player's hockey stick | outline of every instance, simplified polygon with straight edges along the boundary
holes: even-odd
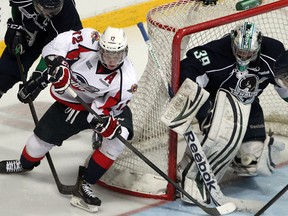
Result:
[[[51,156],[49,152],[47,152],[45,156],[46,156],[48,163],[55,181],[57,187],[59,192],[62,194],[66,195],[70,195],[72,194],[72,190],[77,186],[75,185],[65,185],[60,182],[58,175],[52,160]],[[18,47],[16,49],[16,53],[15,53],[18,66],[21,78],[22,81],[25,86],[26,83],[26,77],[24,73],[24,69],[22,64],[21,61],[19,49],[22,49]],[[33,102],[32,101],[30,97],[28,102],[31,114],[35,125],[37,125],[38,121],[38,119]]]
[[[162,80],[165,86],[168,91],[168,95],[170,96],[171,99],[174,95],[172,89],[169,82],[167,82],[167,80],[159,62],[155,52],[154,51],[154,50],[144,27],[142,22],[139,22],[137,25],[139,29],[140,30],[144,40],[146,42],[148,49],[148,50],[152,58],[158,69]]]
[[[288,184],[277,194],[262,208],[255,214],[255,216],[259,216],[263,214],[271,205],[285,193],[288,189]]]
[[[139,151],[130,143],[120,135],[118,133],[117,137],[121,142],[140,158],[155,171],[172,185],[186,196],[199,207],[205,212],[210,215],[222,215],[230,213],[234,211],[236,206],[232,203],[226,203],[223,205],[216,207],[207,207],[201,204],[191,196],[182,188],[170,178],[154,164]],[[66,91],[68,91],[72,97],[76,99],[80,104],[96,118],[97,118],[100,123],[104,120],[87,104],[77,95],[71,87],[68,87]]]

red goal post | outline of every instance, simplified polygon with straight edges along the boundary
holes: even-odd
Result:
[[[147,15],[147,29],[155,54],[167,79],[171,81],[172,87],[175,93],[179,86],[179,73],[180,61],[185,55],[186,51],[194,46],[200,45],[219,38],[228,33],[240,22],[246,20],[253,21],[257,24],[264,35],[278,39],[287,47],[288,43],[288,0],[275,1],[271,0],[263,1],[263,5],[244,11],[236,11],[235,6],[239,0],[219,0],[217,6],[204,6],[197,1],[182,0],[159,6],[149,11]],[[135,134],[131,144],[169,176],[172,180],[176,180],[176,166],[183,153],[177,151],[180,146],[177,146],[178,136],[168,128],[159,120],[168,102],[167,90],[159,73],[159,69],[149,54],[146,68],[139,81],[138,90],[129,105],[133,114],[134,130]],[[175,189],[131,151],[127,149],[115,162],[111,169],[101,178],[101,184],[114,190],[142,197],[167,199],[171,200],[175,198]],[[288,136],[288,128],[280,125],[288,123],[288,104],[281,100],[273,88],[269,87],[260,97],[265,115],[265,125],[276,133]]]

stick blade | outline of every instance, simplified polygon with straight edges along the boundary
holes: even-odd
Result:
[[[219,215],[223,215],[231,213],[235,211],[237,207],[236,206],[233,202],[228,202],[220,206],[216,207],[218,211],[221,214]]]

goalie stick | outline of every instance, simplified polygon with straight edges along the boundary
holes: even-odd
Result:
[[[205,212],[210,215],[221,215],[228,214],[234,211],[236,206],[232,203],[226,203],[217,207],[207,207],[201,204],[196,200],[176,183],[170,178],[153,163],[147,158],[130,143],[119,134],[116,137],[127,147],[141,159],[149,166],[155,171],[172,185],[186,196],[199,207]],[[87,104],[75,93],[73,89],[69,86],[67,90],[73,98],[74,98],[88,111],[101,123],[103,122],[103,119]]]
[[[72,190],[75,188],[77,183],[74,185],[65,185],[60,182],[58,175],[53,162],[51,156],[49,152],[47,152],[46,155],[45,155],[52,173],[54,179],[58,190],[61,194],[67,195],[71,195],[72,194]],[[16,52],[15,54],[19,70],[21,78],[22,81],[25,86],[26,82],[26,78],[24,74],[24,69],[22,63],[21,64],[20,52],[21,46],[20,48],[19,45],[16,48]],[[38,118],[35,109],[34,105],[30,97],[29,98],[29,102],[28,102],[31,114],[35,125],[37,125],[38,121]]]

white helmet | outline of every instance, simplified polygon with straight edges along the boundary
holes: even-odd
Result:
[[[262,36],[261,32],[256,28],[254,23],[248,22],[246,22],[242,25],[238,25],[235,29],[231,31],[231,44],[233,52],[239,66],[246,69],[246,68],[250,62],[255,60],[257,58],[260,47],[261,49]]]
[[[124,32],[122,28],[117,28],[107,27],[107,28],[101,36],[99,42],[99,57],[101,62],[104,66],[110,70],[113,70],[117,68],[124,60],[128,53],[128,44],[127,39]]]

